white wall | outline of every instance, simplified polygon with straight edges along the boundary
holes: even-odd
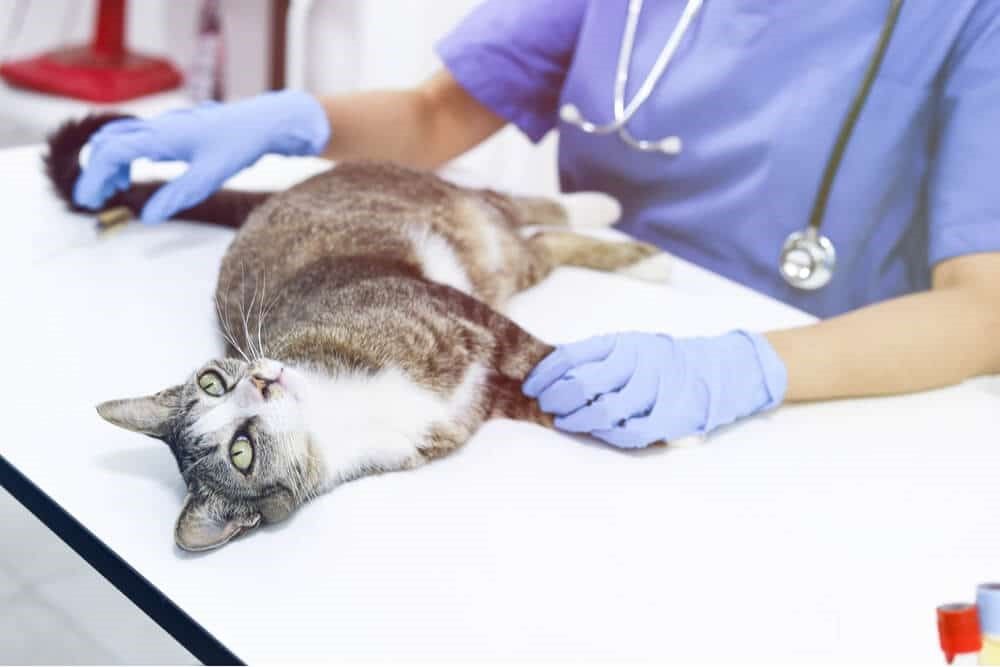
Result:
[[[450,30],[480,0],[317,0],[310,21],[307,78],[307,86],[314,92],[328,94],[361,88],[410,86],[428,77],[442,66],[433,52],[434,43]],[[515,129],[509,128],[457,162],[459,167],[493,175],[496,187],[526,192],[554,192],[557,188],[555,165],[555,139],[552,135],[539,147],[534,147]]]

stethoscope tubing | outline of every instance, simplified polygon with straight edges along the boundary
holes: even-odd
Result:
[[[818,190],[815,196],[809,219],[809,227],[819,231],[826,211],[828,200],[846,148],[853,134],[859,115],[867,100],[872,86],[882,63],[897,22],[903,0],[891,0],[889,11],[882,28],[875,52],[870,60],[861,85],[857,91],[841,126],[825,166]]]
[[[831,279],[836,262],[836,253],[832,242],[820,233],[830,194],[848,143],[880,69],[897,23],[903,0],[892,0],[879,36],[875,51],[870,59],[861,83],[850,104],[825,164],[806,228],[790,234],[781,251],[780,273],[789,284],[800,289],[814,290],[825,286]],[[633,99],[626,106],[625,99],[628,75],[643,0],[630,0],[616,69],[613,100],[613,122],[601,125],[586,120],[575,105],[565,104],[560,109],[561,119],[588,134],[605,135],[616,132],[625,144],[640,151],[660,151],[671,156],[681,152],[681,138],[669,135],[659,140],[639,140],[631,134],[626,125],[650,95],[668,66],[695,16],[703,4],[703,0],[688,0],[677,24]]]

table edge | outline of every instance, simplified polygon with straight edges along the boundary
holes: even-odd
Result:
[[[238,657],[168,597],[43,491],[0,454],[0,485],[67,545],[165,631],[205,665],[245,665]]]

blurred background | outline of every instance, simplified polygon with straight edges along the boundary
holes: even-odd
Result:
[[[131,51],[167,59],[185,76],[186,82],[174,90],[108,106],[146,115],[194,102],[208,91],[225,100],[234,100],[286,86],[287,59],[291,58],[292,84],[320,95],[359,89],[412,86],[440,68],[432,46],[473,7],[479,0],[312,0],[119,0],[125,7],[125,42]],[[65,46],[90,43],[94,34],[99,0],[0,0],[0,60],[10,63]],[[462,159],[458,166],[499,176],[501,186],[517,190],[546,190],[556,188],[553,135],[536,148],[511,127]],[[62,120],[99,104],[28,92],[5,84],[0,90],[0,147],[37,143]],[[288,22],[302,16],[300,38],[287,43]],[[215,43],[222,43],[216,63],[211,63]],[[205,84],[206,73],[217,80],[217,87]],[[206,15],[216,15],[217,24],[206,21]]]
[[[163,59],[183,77],[179,85],[164,91],[112,102],[73,98],[0,82],[0,149],[37,144],[62,121],[96,108],[115,108],[149,116],[206,99],[234,100],[291,84],[317,94],[332,94],[349,90],[414,85],[440,67],[432,45],[478,2],[471,0],[151,0],[0,0],[0,74],[36,73],[38,57],[59,59],[67,47],[94,47],[96,34],[103,35],[98,49],[115,48],[114,16],[123,11],[120,37],[128,51]],[[4,527],[0,550],[0,664],[197,664],[194,658],[5,492],[0,490],[0,526]],[[510,127],[450,166],[455,172],[488,173],[496,187],[525,192],[555,191],[554,136],[534,147]]]

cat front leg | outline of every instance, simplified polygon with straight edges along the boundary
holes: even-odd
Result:
[[[474,429],[470,429],[461,424],[436,424],[429,429],[418,449],[424,461],[442,457],[452,452],[467,442]]]

